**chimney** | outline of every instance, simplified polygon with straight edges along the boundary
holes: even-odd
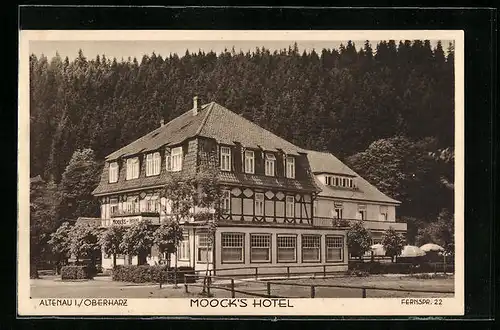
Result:
[[[164,126],[164,120],[163,117],[160,121],[160,126]]]
[[[198,102],[198,96],[194,96],[193,99],[193,115],[195,116],[197,115],[199,110],[200,110]]]

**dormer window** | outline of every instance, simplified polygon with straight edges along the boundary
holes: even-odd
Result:
[[[338,187],[353,188],[355,188],[355,184],[353,179],[351,178],[342,177],[330,175],[326,175],[324,180],[326,185]]]
[[[231,169],[231,148],[229,147],[223,147],[222,145],[220,149],[221,153],[221,170],[224,171],[230,171]]]
[[[245,153],[245,173],[251,174],[255,174],[254,173],[255,158],[254,151],[250,150],[246,150]]]
[[[139,158],[137,157],[133,157],[135,158],[131,158],[127,159],[126,177],[126,181],[127,180],[135,179],[139,177]]]
[[[183,154],[182,147],[171,148],[170,153],[167,149],[166,154],[166,167],[167,171],[171,171],[173,172],[180,171],[182,170],[182,166]]]
[[[116,183],[118,180],[118,163],[116,162],[112,162],[109,166],[109,183]]]
[[[146,157],[146,176],[160,175],[160,169],[161,157],[159,152],[155,152],[155,153],[148,154]]]
[[[295,178],[295,158],[291,156],[287,156],[289,157],[286,157],[286,177],[289,178]]]
[[[266,153],[265,156],[265,175],[268,176],[275,176],[275,165],[276,159],[275,155],[270,153]]]

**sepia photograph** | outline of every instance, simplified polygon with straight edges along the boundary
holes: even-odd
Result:
[[[358,308],[350,313],[365,313],[363,301],[371,299],[370,314],[388,299],[402,310],[394,314],[410,314],[434,307],[432,313],[463,310],[463,213],[463,197],[457,193],[457,168],[454,149],[463,150],[462,118],[464,105],[457,105],[457,79],[463,79],[463,63],[457,68],[456,57],[463,57],[463,34],[456,31],[410,33],[402,31],[286,31],[211,31],[139,32],[120,37],[121,32],[86,31],[30,32],[21,37],[20,116],[24,124],[26,141],[18,148],[26,161],[20,171],[26,180],[22,201],[28,216],[19,219],[19,243],[26,253],[19,265],[19,304],[23,291],[33,313],[85,313],[84,307],[94,314],[151,307],[154,315],[164,307],[164,315],[211,313],[254,313],[272,306],[266,313],[315,314],[314,303],[322,301],[317,313],[337,315],[342,309],[328,311],[327,301]]]

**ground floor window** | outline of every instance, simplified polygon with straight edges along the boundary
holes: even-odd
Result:
[[[326,236],[326,261],[333,262],[338,261],[342,261],[343,259],[344,237],[342,236]]]
[[[271,262],[271,234],[251,234],[250,241],[250,262]]]
[[[189,247],[190,247],[189,235],[185,234],[183,235],[183,239],[180,243],[178,251],[178,259],[181,260],[189,260],[190,258],[190,251]]]
[[[243,262],[244,258],[244,233],[221,233],[221,260],[224,264],[225,262],[232,263],[239,263]]]
[[[321,259],[320,254],[321,236],[317,235],[302,235],[302,262],[319,262]]]
[[[199,262],[212,262],[212,248],[207,233],[200,233],[196,236],[198,236],[197,260]]]
[[[297,262],[296,243],[297,237],[294,235],[277,235],[277,262]]]

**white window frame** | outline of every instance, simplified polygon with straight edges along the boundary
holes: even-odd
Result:
[[[170,171],[175,172],[181,171],[182,169],[183,157],[183,153],[182,146],[179,147],[173,148],[172,147],[170,154],[170,163],[171,163],[170,167]]]
[[[295,197],[293,196],[286,196],[286,203],[285,214],[286,218],[294,218],[295,216]],[[290,213],[291,210],[291,215]]]
[[[187,234],[183,234],[183,240],[180,242],[178,251],[177,252],[178,260],[183,261],[189,261],[190,259],[190,242],[189,235]]]
[[[388,207],[386,206],[380,205],[379,207],[380,211],[379,220],[382,221],[388,221]]]
[[[303,234],[301,238],[302,248],[301,252],[302,254],[302,262],[321,262],[321,235],[311,234]],[[304,252],[310,250],[316,250],[317,252],[317,258],[315,259],[308,259],[304,257],[305,253]]]
[[[129,158],[127,159],[126,170],[126,180],[138,179],[139,175],[140,168],[139,164],[139,160],[138,156],[133,158]]]
[[[271,263],[272,243],[272,234],[250,234],[250,263]],[[260,251],[267,250],[267,259],[261,259],[254,257],[254,252]]]
[[[297,237],[296,235],[284,234],[278,234],[276,237],[277,243],[277,247],[276,251],[277,255],[277,262],[280,263],[296,263],[297,261]],[[280,251],[284,251],[282,250],[289,250],[289,251],[293,250],[293,254],[294,258],[293,260],[284,260],[280,259]]]
[[[255,193],[255,202],[254,211],[256,216],[263,216],[264,214],[264,193]]]
[[[286,177],[289,178],[294,179],[295,177],[295,158],[292,156],[287,156],[286,159]]]
[[[196,237],[197,241],[197,255],[196,257],[197,263],[211,263],[213,259],[212,244],[210,244],[207,232],[199,232]],[[208,261],[206,260],[205,259],[207,251],[208,249]]]
[[[245,162],[244,167],[245,165],[245,173],[250,174],[254,174],[255,172],[255,152],[252,150],[245,150],[244,154]]]
[[[146,198],[146,211],[149,212],[157,212],[159,213],[161,208],[160,201],[160,199],[158,195],[154,195]]]
[[[126,205],[126,212],[129,213],[136,213],[140,212],[140,201],[138,196],[129,196],[131,197],[127,197],[127,199],[125,203]]]
[[[153,152],[155,153],[150,153],[146,155],[146,176],[151,176],[158,175],[160,174],[161,164],[161,157],[159,152]]]
[[[333,178],[332,176],[326,175],[325,178],[325,184],[331,186],[332,186],[332,182]]]
[[[344,236],[332,235],[326,235],[325,238],[325,252],[326,262],[342,262],[344,258]],[[329,252],[332,250],[340,250],[340,258],[338,259],[333,259],[329,257]]]
[[[116,183],[118,180],[119,167],[118,162],[111,162],[109,165],[109,183]]]
[[[224,171],[231,171],[231,148],[227,146],[221,146],[220,149],[220,154],[221,160],[220,158],[221,166],[221,170]]]
[[[358,220],[362,220],[364,221],[368,219],[366,219],[367,213],[366,205],[358,205],[358,210],[357,217],[358,215]]]
[[[236,233],[230,232],[232,233],[221,233],[221,263],[225,264],[228,263],[234,264],[235,263],[244,263],[245,255],[245,233]],[[238,259],[233,259],[231,258],[227,259],[227,255],[224,253],[228,253],[232,256],[236,255],[229,252],[240,251],[237,253],[241,257]]]
[[[276,156],[273,154],[269,153],[265,153],[265,175],[268,176],[275,176],[275,172]]]
[[[221,206],[221,210],[223,214],[230,214],[231,212],[231,191],[229,190],[224,190],[222,191]]]
[[[109,214],[112,215],[113,215],[119,212],[118,199],[114,198],[113,198],[111,199],[110,200],[110,204]]]

